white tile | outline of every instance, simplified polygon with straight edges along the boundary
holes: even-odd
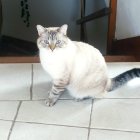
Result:
[[[77,102],[69,100],[59,100],[54,107],[46,107],[43,101],[28,101],[23,102],[20,108],[17,119],[18,121],[31,122],[36,122],[50,124],[59,124],[64,125],[77,126],[86,127],[89,125],[89,121],[91,109],[91,100],[81,102]]]
[[[140,133],[134,133],[126,132],[114,131],[100,130],[91,130],[90,132],[90,136],[89,140],[139,140],[140,138]]]
[[[137,68],[135,67],[140,68],[140,63],[138,62],[109,62],[111,63],[107,63],[108,69],[108,73],[110,77],[112,77],[116,76],[121,73],[131,69],[133,68]]]
[[[1,121],[0,119],[0,139],[3,140],[7,140],[7,138],[9,133],[10,127],[11,129],[12,122],[5,121]]]
[[[122,130],[131,131],[135,131],[140,132],[140,108],[139,110],[140,104],[140,100],[138,99],[102,99],[94,102],[93,109],[91,125],[92,128],[98,128],[111,129]]]
[[[33,100],[44,99],[46,99],[48,95],[49,90],[50,91],[52,84],[52,80],[48,73],[44,70],[43,69],[41,65],[42,64],[33,64],[33,69],[34,73],[33,80]],[[67,90],[66,90],[62,96],[59,98],[64,99],[72,99],[72,98],[69,94]]]
[[[0,96],[0,100],[25,100],[30,98],[30,94],[31,76],[31,64],[0,64]]]
[[[41,66],[41,64],[33,64],[33,74],[34,72],[33,77],[33,99],[45,99],[47,97],[47,93],[50,91],[51,87],[51,79],[49,75],[45,72]]]
[[[14,102],[16,101],[12,102],[1,101],[0,104],[0,119],[7,120],[13,120],[16,114],[16,113],[18,106],[19,102]]]
[[[36,124],[20,123],[16,123],[13,130],[11,135],[10,140],[87,140],[88,129],[78,128],[69,127],[57,126],[46,125]]]

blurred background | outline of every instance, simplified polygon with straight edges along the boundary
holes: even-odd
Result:
[[[140,19],[139,10],[140,0],[104,0],[58,0],[60,1],[52,0],[5,0],[0,0],[0,23],[1,27],[0,50],[0,56],[17,56],[21,55],[26,56],[33,56],[37,54],[38,50],[36,44],[37,34],[36,25],[40,24],[46,27],[56,27],[60,26],[64,24],[68,24],[68,35],[71,40],[81,40],[81,24],[77,24],[77,20],[82,19],[81,11],[83,7],[81,3],[84,2],[84,16],[92,15],[92,19],[93,18],[92,14],[103,9],[102,14],[104,11],[104,16],[96,15],[96,17],[101,17],[89,21],[84,24],[84,28],[86,25],[86,32],[87,42],[100,50],[103,55],[113,54],[111,55],[120,54],[137,54],[140,50],[140,37]],[[112,33],[110,38],[109,37],[108,32]],[[110,39],[110,46],[108,45],[108,39]],[[112,6],[109,5],[110,1],[112,2]],[[104,9],[105,7],[109,7],[109,9]],[[115,12],[115,7],[118,9]],[[112,15],[113,19],[110,18]],[[132,48],[137,48],[133,50]]]
[[[68,24],[69,26],[68,31],[68,35],[72,40],[76,40],[79,41],[80,39],[80,25],[76,25],[76,20],[80,18],[80,0],[62,0],[58,1],[54,0],[13,0],[12,1],[8,0],[1,0],[1,19],[2,25],[1,32],[1,36],[5,36],[3,38],[3,45],[1,42],[1,55],[12,55],[12,53],[4,52],[5,51],[12,51],[10,48],[16,49],[18,54],[19,49],[25,47],[25,53],[23,49],[22,51],[21,49],[20,55],[34,55],[36,50],[37,51],[35,47],[28,47],[23,45],[26,42],[22,42],[22,40],[25,41],[29,41],[29,42],[28,46],[33,46],[32,42],[36,43],[37,36],[36,25],[40,24],[46,27],[55,26],[60,26],[64,24]],[[86,26],[87,27],[87,31],[88,41],[89,43],[95,46],[104,54],[106,53],[106,49],[107,27],[107,17],[102,17],[104,18],[98,19],[95,21],[88,22]],[[92,13],[97,10],[102,8],[105,7],[105,1],[103,0],[87,0],[86,3],[86,8],[85,15],[91,14]],[[18,45],[18,49],[15,45],[15,48],[13,42]],[[14,39],[21,39],[19,40],[12,40]],[[32,51],[34,52],[28,52],[28,50]],[[16,52],[15,50],[15,54],[16,56]],[[9,37],[11,38],[6,38]],[[20,46],[21,43],[21,48]],[[30,49],[33,48],[35,49]]]

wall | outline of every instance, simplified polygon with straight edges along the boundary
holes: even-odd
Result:
[[[116,33],[115,35],[116,39],[120,39],[129,38],[131,37],[140,36],[140,16],[139,12],[140,10],[139,8],[140,4],[140,0],[118,0],[117,6],[117,10],[116,25]],[[106,0],[107,6],[109,0]]]
[[[80,34],[80,30],[79,25],[76,25],[76,20],[80,18],[80,0],[62,0],[58,2],[55,0],[28,0],[30,13],[31,16],[30,21],[30,26],[27,28],[20,16],[21,14],[20,0],[2,0],[3,14],[3,19],[2,34],[5,35],[10,36],[21,39],[30,41],[35,42],[37,37],[36,25],[39,24],[43,25],[47,27],[52,26],[59,26],[65,23],[69,24],[68,36],[73,40],[79,40]],[[87,23],[87,27],[89,43],[93,45],[102,51],[103,54],[105,54],[106,46],[107,23],[107,17],[103,17],[105,18],[98,19],[94,21]],[[86,15],[87,15],[98,9],[102,8],[106,5],[105,4],[104,0],[87,0]]]
[[[123,0],[118,0],[117,16],[116,29],[116,38],[119,39],[127,38],[131,37],[138,36],[140,35],[140,17],[139,13],[140,9],[139,8],[140,4],[140,0],[127,0],[127,2]]]

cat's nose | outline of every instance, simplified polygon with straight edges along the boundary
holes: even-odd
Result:
[[[55,45],[50,45],[49,48],[53,51],[55,49]]]

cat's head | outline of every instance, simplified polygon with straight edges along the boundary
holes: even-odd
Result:
[[[68,25],[64,24],[66,25],[62,25],[61,27],[52,27],[46,28],[40,25],[37,25],[37,29],[39,37],[38,36],[37,44],[39,48],[44,48],[49,49],[53,51],[55,49],[60,49],[66,46],[67,42],[67,38],[68,39],[66,35],[67,35],[67,31]]]

